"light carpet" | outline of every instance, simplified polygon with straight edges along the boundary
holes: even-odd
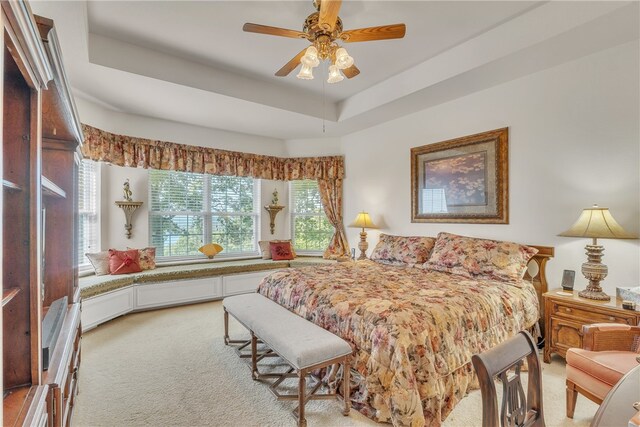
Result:
[[[80,370],[79,389],[73,422],[78,426],[295,426],[291,413],[293,402],[277,401],[264,384],[252,381],[249,367],[238,358],[233,349],[223,344],[223,314],[221,301],[132,314],[116,319],[84,334],[82,344],[82,362]],[[547,426],[588,426],[598,406],[579,396],[574,420],[565,418],[564,361],[555,357],[551,364],[543,364],[544,408]],[[339,402],[331,400],[317,400],[307,403],[307,420],[310,426],[381,426],[353,409],[349,417],[342,417]],[[449,426],[481,426],[482,404],[480,390],[469,392],[443,424]],[[246,335],[242,327],[231,321],[231,335]]]

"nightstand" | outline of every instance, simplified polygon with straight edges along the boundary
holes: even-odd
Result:
[[[544,362],[549,364],[551,354],[556,353],[564,358],[568,348],[582,348],[582,326],[595,323],[624,323],[637,326],[640,321],[640,312],[622,309],[621,300],[614,297],[606,302],[580,298],[575,290],[572,295],[566,296],[557,294],[563,289],[554,289],[544,294],[545,332]]]

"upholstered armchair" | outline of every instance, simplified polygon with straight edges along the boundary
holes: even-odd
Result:
[[[602,323],[583,326],[583,348],[570,348],[566,354],[566,413],[568,418],[573,418],[578,392],[596,403],[601,404],[605,397],[611,389],[622,377],[639,363],[638,358],[640,350],[640,327],[623,324]]]

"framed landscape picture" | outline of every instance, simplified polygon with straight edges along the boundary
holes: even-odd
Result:
[[[412,222],[443,222],[508,224],[508,127],[419,147],[411,149]]]

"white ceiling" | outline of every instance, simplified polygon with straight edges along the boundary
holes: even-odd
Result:
[[[317,78],[311,82],[294,78],[297,71],[284,78],[275,77],[274,73],[300,51],[310,43],[305,40],[278,37],[242,32],[245,21],[301,31],[305,17],[316,10],[310,0],[300,1],[214,1],[176,2],[172,1],[114,2],[90,2],[88,6],[89,32],[144,47],[220,69],[269,82],[274,82],[322,94],[323,79]],[[405,39],[345,44],[362,73],[352,80],[325,87],[332,99],[344,99],[385,79],[424,61],[532,7],[536,2],[486,2],[346,1],[340,13],[345,29],[351,29],[404,22],[408,26]]]
[[[344,1],[340,14],[346,29],[405,22],[407,26],[405,39],[346,44],[362,73],[356,77],[331,86],[319,78],[309,81],[297,80],[294,72],[282,79],[272,74],[306,45],[307,41],[242,32],[244,21],[300,30],[305,17],[314,10],[310,0],[300,1],[106,1],[32,2],[33,12],[55,19],[71,83],[77,95],[119,111],[202,126],[287,139],[342,135],[391,119],[621,43],[638,38],[638,2],[626,2],[424,1]],[[327,120],[326,133],[322,134],[322,118]]]

